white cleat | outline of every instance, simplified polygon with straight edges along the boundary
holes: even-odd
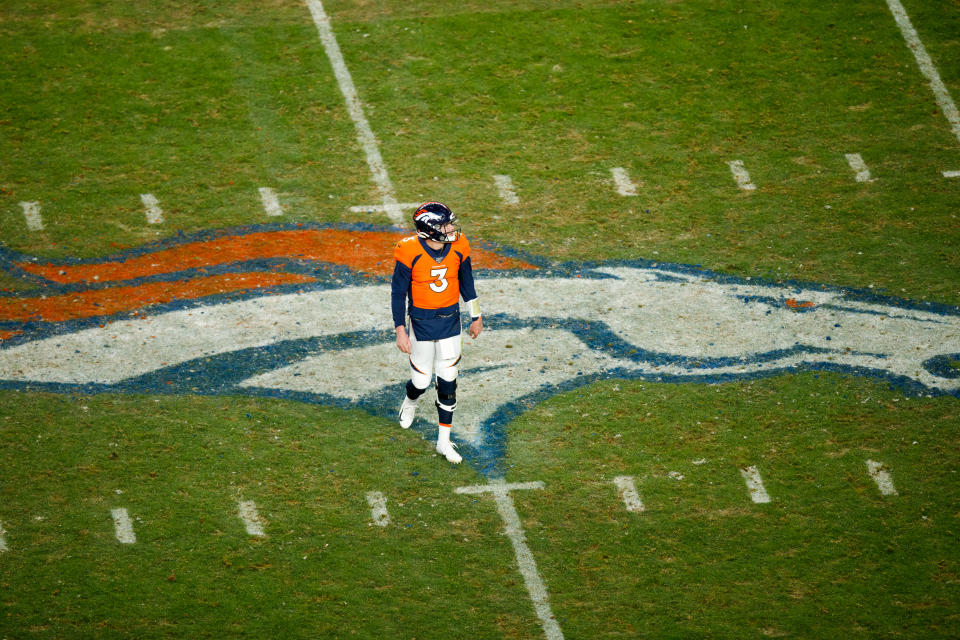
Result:
[[[398,419],[401,428],[407,429],[411,426],[415,416],[416,408],[416,401],[409,399],[404,393],[404,398],[399,410]]]
[[[436,452],[442,455],[446,458],[446,460],[454,464],[458,464],[462,461],[462,457],[457,453],[455,449],[457,445],[451,442],[440,444],[442,443],[437,443]]]

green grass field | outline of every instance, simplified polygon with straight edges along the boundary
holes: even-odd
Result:
[[[960,305],[960,178],[960,146],[884,0],[793,3],[556,1],[328,0],[324,5],[401,202],[439,199],[453,206],[469,235],[552,261],[644,259],[690,264],[735,276],[830,284],[948,305]],[[487,481],[473,466],[442,463],[421,436],[367,413],[286,400],[236,396],[47,393],[7,387],[0,392],[0,538],[0,638],[128,637],[537,638],[544,635],[493,498],[453,491]],[[557,394],[507,424],[506,481],[543,481],[544,488],[511,493],[559,626],[567,638],[949,638],[960,630],[960,478],[960,399],[906,393],[884,381],[850,374],[810,372],[709,385],[607,380]],[[43,258],[95,258],[185,233],[267,222],[256,188],[274,187],[284,207],[283,222],[391,224],[385,214],[350,211],[380,200],[308,6],[293,0],[215,2],[10,0],[0,10],[0,240],[5,248]],[[904,0],[904,6],[954,100],[960,98],[960,4]],[[646,511],[628,513],[612,482],[618,476],[634,477]],[[256,501],[267,536],[248,536],[236,512],[239,500]],[[753,504],[738,469],[756,465],[773,502]],[[868,458],[888,466],[899,495],[884,497],[866,471]],[[119,544],[110,514],[121,506],[133,517],[136,544]],[[510,174],[523,205],[502,205],[492,175]],[[374,527],[365,495],[383,492],[392,522]],[[635,198],[615,192],[609,169],[624,167],[639,187]],[[164,224],[147,225],[140,197],[154,193],[164,209]],[[726,162],[742,159],[757,189],[740,191]],[[19,203],[41,202],[44,229],[29,230]],[[860,153],[875,180],[856,183],[847,153]],[[39,285],[3,273],[0,288],[23,294]]]

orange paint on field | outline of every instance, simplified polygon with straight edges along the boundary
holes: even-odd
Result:
[[[0,330],[0,342],[7,340],[21,333],[21,331],[6,331]]]
[[[145,255],[93,264],[65,265],[22,262],[17,265],[25,271],[58,283],[110,282],[261,259],[299,259],[339,264],[367,274],[388,275],[393,271],[393,246],[406,234],[394,232],[356,231],[333,229],[270,231],[223,237],[159,250]],[[473,262],[476,268],[499,269],[535,269],[535,265],[475,248]]]
[[[798,301],[793,298],[789,298],[791,299],[787,299],[785,303],[787,307],[792,309],[809,308],[815,307],[816,305],[813,301]]]
[[[540,268],[535,265],[522,260],[506,257],[477,247],[471,246],[471,264],[474,269],[508,270],[512,269],[533,270]],[[393,266],[391,263],[390,271],[392,274]]]
[[[120,287],[64,294],[43,298],[0,298],[0,321],[63,321],[117,313],[156,304],[161,304],[180,299],[193,299],[210,295],[288,284],[315,282],[315,278],[297,274],[240,273],[213,276],[189,281],[159,282],[127,287]],[[0,340],[4,337],[0,331]]]

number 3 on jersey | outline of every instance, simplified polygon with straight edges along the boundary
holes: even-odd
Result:
[[[444,278],[449,268],[445,267],[437,267],[430,270],[430,276],[437,278],[437,280],[429,284],[430,289],[437,293],[441,293],[447,289],[449,282]]]

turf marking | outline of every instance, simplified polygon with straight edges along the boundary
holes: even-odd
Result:
[[[882,463],[873,461],[868,459],[866,463],[869,473],[879,488],[881,494],[887,496],[894,495],[899,495],[893,484],[892,479],[886,466]]]
[[[556,388],[599,377],[620,376],[708,382],[801,369],[839,368],[892,381],[911,393],[960,394],[960,381],[949,367],[950,355],[960,353],[960,310],[925,308],[901,302],[895,307],[881,298],[859,300],[834,290],[756,284],[679,269],[665,269],[628,265],[596,266],[591,272],[611,276],[605,279],[541,276],[502,278],[487,294],[490,306],[511,319],[475,344],[464,341],[472,362],[484,363],[477,376],[500,381],[495,394],[478,401],[472,433],[454,432],[474,443],[499,429],[499,408],[537,391],[545,382]],[[120,385],[118,389],[154,393],[201,386],[204,391],[267,388],[287,394],[314,393],[310,401],[355,403],[381,416],[391,412],[376,398],[385,383],[382,363],[392,362],[391,343],[383,337],[382,302],[390,297],[387,278],[369,285],[367,277],[355,276],[342,287],[203,303],[203,315],[192,306],[176,304],[100,328],[95,320],[0,348],[0,381],[7,385],[43,383],[56,392],[69,393],[75,388],[60,385]],[[196,377],[171,368],[195,359],[202,370]],[[534,347],[543,352],[569,355],[546,367]],[[323,347],[306,359],[293,344]],[[586,317],[603,318],[581,329],[567,329]],[[312,378],[296,377],[297,367],[312,367]],[[531,369],[541,375],[510,375]],[[147,267],[157,254],[145,254]],[[344,387],[337,382],[346,378],[354,383]],[[369,263],[383,259],[382,249]],[[337,378],[331,369],[350,376]]]
[[[744,165],[743,161],[739,160],[727,161],[727,163],[739,188],[746,191],[752,191],[756,189],[756,187],[752,182],[749,174]]]
[[[942,172],[943,176],[946,178],[960,178],[960,170],[947,170]]]
[[[870,171],[859,153],[850,153],[844,155],[849,165],[855,172],[855,180],[858,182],[873,182]]]
[[[2,522],[0,522],[0,553],[4,553],[10,550],[6,541],[6,536],[7,532],[3,526]]]
[[[394,224],[402,224],[403,216],[394,194],[394,189],[374,135],[365,114],[350,73],[346,65],[328,17],[320,0],[307,0],[307,4],[336,77],[349,114],[355,125],[358,141],[365,152],[367,163],[380,194],[388,216]]]
[[[258,513],[256,505],[253,501],[238,501],[238,514],[245,527],[247,534],[251,536],[262,537],[266,535],[263,527],[263,523]]]
[[[149,194],[141,194],[140,198],[145,208],[145,213],[148,224],[160,224],[164,221],[162,209],[160,209],[158,200],[154,195],[147,193]]]
[[[478,485],[461,487],[455,488],[455,493],[464,495],[471,494],[496,493],[500,492],[505,493],[514,490],[522,490],[543,489],[545,484],[541,481],[537,481],[522,483],[505,483],[501,480],[493,481],[488,485]]]
[[[755,466],[750,466],[739,470],[746,483],[752,501],[757,504],[768,503],[772,500],[766,491],[759,473]]]
[[[43,230],[44,227],[40,213],[40,202],[20,202],[20,203],[27,226],[30,231],[38,231]]]
[[[390,518],[386,506],[386,497],[379,491],[371,491],[366,494],[366,498],[371,508],[371,512],[373,524],[382,527],[386,527],[390,522]]]
[[[618,488],[619,496],[623,501],[627,510],[633,512],[644,512],[644,506],[635,487],[634,479],[630,476],[618,476],[612,481]]]
[[[388,212],[388,207],[385,205],[359,205],[349,207],[349,211],[355,213],[364,213],[375,212],[384,213]],[[414,209],[422,203],[398,203],[389,206],[399,209]]]
[[[509,492],[513,490],[534,489],[542,489],[544,485],[541,481],[522,483],[506,483],[502,480],[491,480],[490,484],[455,488],[457,494],[470,494],[493,493],[498,510],[505,523],[505,532],[512,542],[519,567],[547,640],[562,640],[563,635],[559,625],[550,608],[546,587],[539,575],[533,555],[526,543],[522,525]]]
[[[636,184],[630,179],[629,175],[625,169],[620,167],[615,167],[610,169],[618,195],[627,196],[638,196]]]
[[[510,176],[506,175],[494,175],[493,179],[498,191],[498,195],[506,205],[518,205],[520,201],[516,193]]]
[[[281,216],[283,212],[275,192],[270,187],[260,187],[258,190],[264,210],[268,216]]]
[[[122,508],[116,508],[111,510],[112,519],[114,523],[116,539],[123,544],[134,544],[136,539],[131,520],[126,509]]]
[[[960,142],[960,114],[940,76],[911,22],[903,6],[899,0],[887,0],[888,6],[895,19],[908,46],[914,54],[921,72],[928,80],[940,109],[948,121],[955,136]]]

